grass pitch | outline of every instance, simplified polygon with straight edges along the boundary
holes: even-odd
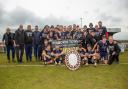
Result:
[[[120,55],[120,64],[106,65],[99,65],[95,68],[93,65],[85,66],[80,67],[79,70],[73,71],[68,70],[65,66],[43,66],[43,63],[41,62],[34,62],[34,58],[32,63],[27,63],[24,59],[24,63],[23,64],[11,63],[7,63],[6,55],[4,54],[0,54],[0,89],[128,89],[128,51],[126,51],[126,52]],[[31,65],[29,66],[23,66],[25,65]],[[126,63],[127,64],[122,64],[122,63]],[[38,66],[33,66],[33,65],[37,65]]]

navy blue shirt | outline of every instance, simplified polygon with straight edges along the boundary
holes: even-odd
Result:
[[[107,52],[108,47],[108,43],[106,42],[104,43],[101,41],[98,42],[99,50],[101,52]]]
[[[60,49],[56,49],[52,51],[54,52],[52,53],[59,54],[63,51]]]
[[[38,31],[34,31],[33,34],[33,41],[34,45],[36,45],[40,44],[40,32]]]

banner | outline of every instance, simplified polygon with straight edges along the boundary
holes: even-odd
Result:
[[[55,47],[55,45],[59,45],[59,46],[64,48],[67,47],[65,48],[72,47],[77,47],[81,41],[79,40],[68,39],[66,40],[53,40],[51,41],[52,47]]]
[[[50,41],[52,45],[53,49],[56,45],[59,45],[62,49],[64,53],[66,53],[70,51],[71,50],[78,50],[78,46],[81,41],[79,40],[68,39],[66,40],[54,40]]]

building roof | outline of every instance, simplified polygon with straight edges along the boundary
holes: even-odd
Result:
[[[120,33],[115,33],[113,36],[114,40],[121,41],[128,41],[128,32],[118,32]]]
[[[109,32],[113,32],[116,33],[117,32],[121,32],[121,28],[107,28],[108,33]]]

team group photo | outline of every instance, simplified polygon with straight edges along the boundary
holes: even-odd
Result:
[[[74,49],[80,54],[81,59],[82,63],[87,65],[90,64],[94,64],[96,67],[97,63],[98,62],[102,62],[102,64],[107,64],[111,65],[114,62],[119,63],[119,54],[121,50],[117,42],[118,41],[114,41],[112,36],[108,34],[108,33],[105,26],[102,26],[102,22],[100,21],[99,20],[98,24],[93,27],[93,23],[90,23],[89,25],[89,29],[86,25],[82,28],[75,24],[67,26],[68,27],[61,25],[57,25],[55,28],[53,25],[51,26],[46,25],[41,32],[36,24],[34,29],[33,30],[31,25],[27,25],[26,31],[25,29],[24,31],[23,25],[20,25],[18,29],[13,33],[11,32],[11,28],[7,28],[6,31],[6,32],[3,37],[3,43],[5,43],[7,52],[7,56],[8,62],[15,62],[22,63],[23,61],[23,57],[24,53],[26,56],[26,60],[27,62],[31,62],[32,60],[32,54],[34,54],[34,56],[33,60],[40,61],[44,62],[44,64],[59,64],[64,63],[65,58],[64,57],[66,54],[65,49],[66,49],[64,45],[54,44],[53,46],[53,41],[58,40],[56,41],[65,40],[78,40],[79,42],[73,44],[76,44]],[[67,50],[69,48],[71,49],[69,51],[74,48],[71,46],[72,47],[67,46]],[[15,55],[16,57],[17,60],[15,60]],[[24,52],[25,50],[25,54]]]
[[[128,1],[126,0],[103,0],[95,0],[97,1],[89,0],[0,0],[0,89],[128,89],[128,31],[128,16],[127,18],[128,10]]]

